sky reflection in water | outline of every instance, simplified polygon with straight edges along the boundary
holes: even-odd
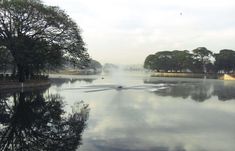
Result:
[[[97,151],[185,151],[219,151],[224,150],[229,151],[233,151],[235,147],[235,93],[235,83],[231,81],[205,80],[195,79],[150,78],[139,76],[135,76],[126,80],[121,83],[107,76],[103,81],[100,76],[89,83],[85,81],[68,82],[59,86],[53,85],[50,89],[51,92],[58,92],[64,97],[67,102],[68,106],[72,106],[73,102],[69,101],[75,97],[80,100],[82,100],[90,106],[91,110],[88,125],[83,137],[83,144],[79,149],[84,151],[88,150]],[[156,89],[156,91],[149,91],[153,89],[145,86],[145,89],[125,89],[119,90],[115,89],[86,93],[81,89],[76,89],[89,85],[99,85],[103,88],[115,84],[125,87],[144,85],[163,84],[167,89]],[[62,90],[67,88],[75,88],[72,90]]]

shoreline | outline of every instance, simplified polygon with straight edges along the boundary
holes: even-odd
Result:
[[[235,80],[235,75],[233,74],[218,74],[210,73],[206,74],[200,73],[174,73],[156,72],[152,74],[151,77],[158,77],[175,78],[191,78],[206,79],[210,79],[227,80]]]
[[[29,80],[24,82],[23,84],[19,82],[13,81],[0,81],[0,89],[1,93],[3,91],[9,91],[13,90],[17,91],[20,90],[37,89],[44,88],[50,86],[51,84],[50,80],[49,79],[47,80]]]
[[[49,79],[58,78],[62,78],[61,75],[62,74],[52,74],[52,76],[47,80],[28,80],[23,83],[23,84],[19,82],[15,81],[0,81],[0,90],[1,92],[6,91],[12,91],[10,90],[17,91],[26,91],[28,90],[45,88],[50,86],[52,81]],[[190,78],[207,79],[215,79],[229,81],[235,81],[235,74],[210,74],[192,73],[164,73],[156,72],[152,74],[151,73],[151,77],[156,77],[175,78]],[[67,75],[65,76],[69,76],[71,75]],[[72,75],[70,76],[74,76],[76,75]]]
[[[48,74],[66,75],[96,75],[102,73],[100,72],[85,71],[71,70],[60,70],[55,72],[51,72]]]

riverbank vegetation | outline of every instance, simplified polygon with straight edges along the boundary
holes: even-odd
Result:
[[[204,47],[199,47],[191,51],[186,50],[180,51],[182,50],[166,51],[160,51],[154,54],[152,54],[146,57],[144,64],[144,68],[146,69],[153,70],[159,72],[182,72],[203,73],[203,74],[210,73],[234,73],[235,69],[235,51],[228,49],[219,50],[221,51],[218,53],[211,53],[213,52]]]

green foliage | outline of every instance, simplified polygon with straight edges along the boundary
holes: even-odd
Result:
[[[166,70],[164,71],[172,70],[174,68],[173,65],[172,52],[168,51],[161,51],[163,52],[159,52],[155,54],[156,58],[154,60],[154,64],[156,65],[156,69],[159,70]]]
[[[203,66],[202,62],[201,62],[198,60],[194,58],[192,58],[192,65],[191,63],[188,67],[192,72],[197,73],[202,73],[203,71]]]
[[[202,73],[206,73],[207,71],[212,72],[216,71],[215,70],[215,66],[211,63],[212,55],[213,57],[212,52],[208,50],[204,47],[197,47],[199,48],[193,50],[193,53],[191,53],[187,50],[179,51],[181,50],[167,51],[160,51],[153,55],[152,54],[148,56],[145,60],[144,64],[144,68],[154,70],[167,72],[171,71],[172,72],[178,72],[187,71],[189,70],[193,72]]]
[[[227,73],[233,70],[235,70],[235,51],[227,49],[224,49],[220,51],[220,53],[214,55],[215,57],[216,62],[215,60],[215,62],[216,70],[219,71],[223,71]]]
[[[154,65],[154,61],[155,55],[154,55],[150,54],[152,55],[147,56],[144,63],[144,68],[147,69],[152,69],[152,70],[156,67]]]
[[[207,71],[206,65],[210,63],[211,62],[210,59],[213,53],[211,51],[204,47],[199,47],[193,50],[194,58],[202,65],[201,69],[202,68],[204,73],[208,72]]]
[[[15,64],[17,65],[18,72],[20,79],[18,80],[23,81],[27,74],[32,74],[36,72],[34,71],[40,72],[50,67],[56,67],[62,65],[64,59],[83,61],[89,60],[89,56],[84,46],[85,44],[80,34],[80,30],[76,24],[64,11],[57,7],[47,6],[43,4],[38,0],[3,0],[0,4],[0,45],[5,46],[10,52],[14,59]]]
[[[172,52],[173,58],[172,56],[173,60],[173,64],[172,62],[174,69],[174,70],[179,71],[181,71],[187,69],[189,66],[190,65],[193,63],[192,60],[192,54],[188,53],[190,52],[186,50],[182,51],[176,50]]]
[[[171,51],[160,51],[153,55],[152,54],[148,56],[145,60],[144,64],[144,68],[154,70],[163,71],[167,72],[170,71],[177,72],[185,70],[190,70],[191,72],[198,73],[207,73],[226,72],[224,73],[234,72],[235,68],[235,51],[228,49],[224,49],[219,52],[221,53],[214,54],[206,48],[204,47],[199,47],[195,49],[194,48],[193,53],[191,53],[187,50],[181,51],[177,50]],[[214,64],[212,61],[214,56]]]
[[[186,70],[192,63],[192,54],[191,54],[186,50],[182,51],[177,50],[173,51],[162,51],[158,52],[154,55],[149,55],[146,59],[144,64],[144,68],[148,69],[168,72],[169,71],[179,71]]]

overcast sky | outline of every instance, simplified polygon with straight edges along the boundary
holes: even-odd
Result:
[[[127,64],[142,64],[147,55],[164,50],[191,50],[198,47],[203,46],[207,47],[210,51],[217,52],[223,48],[234,49],[235,51],[235,0],[43,0],[45,4],[58,6],[66,11],[77,23],[82,30],[82,35],[86,44],[88,51],[92,58],[104,63]]]

